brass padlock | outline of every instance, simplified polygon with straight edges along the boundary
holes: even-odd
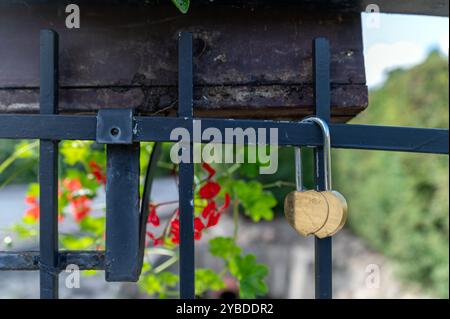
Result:
[[[324,142],[323,146],[325,181],[325,191],[319,192],[325,197],[328,204],[328,217],[324,225],[314,234],[319,238],[325,238],[333,235],[343,228],[346,222],[348,213],[348,205],[346,200],[343,195],[336,191],[332,190],[331,159],[331,136],[329,128],[326,122],[319,118],[311,117],[303,121],[306,122],[312,122],[318,124],[322,131]]]
[[[296,188],[297,190],[288,194],[285,200],[284,207],[285,215],[290,225],[301,235],[306,236],[313,234],[323,227],[328,218],[328,203],[325,196],[319,192],[314,190],[309,190],[305,191],[303,188],[301,155],[301,150],[298,146],[295,151]]]
[[[323,238],[331,236],[338,232],[346,223],[348,211],[348,205],[343,195],[336,191],[332,191],[331,174],[331,136],[327,123],[319,118],[312,117],[302,121],[316,123],[322,130],[324,142],[323,146],[324,152],[324,170],[326,190],[319,192],[314,190],[304,191],[303,188],[301,160],[301,148],[296,148],[295,160],[296,164],[296,181],[297,191],[289,193],[285,200],[285,214],[288,221],[293,228],[304,237],[313,234],[319,238]]]

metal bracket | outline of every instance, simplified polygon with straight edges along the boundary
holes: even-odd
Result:
[[[97,132],[96,141],[107,145],[107,171],[106,194],[106,231],[105,278],[107,282],[138,281],[142,266],[141,227],[141,217],[139,207],[140,149],[139,143],[133,143],[133,111],[129,109],[105,109],[99,111],[97,117]]]
[[[104,144],[131,144],[133,141],[133,126],[134,122],[132,109],[103,109],[98,111],[97,118],[97,129],[96,142]]]

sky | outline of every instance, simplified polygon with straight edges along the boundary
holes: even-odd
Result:
[[[363,14],[362,20],[363,28],[364,51],[366,68],[366,73],[368,86],[372,89],[381,85],[386,78],[386,74],[390,70],[398,68],[409,68],[422,62],[431,50],[437,49],[444,55],[448,57],[449,43],[449,19],[441,17],[420,16],[414,15],[380,14],[376,15],[370,14]]]

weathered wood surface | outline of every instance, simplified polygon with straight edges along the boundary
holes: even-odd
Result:
[[[106,107],[133,107],[144,113],[173,113],[177,106],[177,35],[180,30],[193,31],[195,38],[194,46],[195,54],[195,110],[198,115],[214,116],[268,118],[292,118],[311,114],[313,105],[312,40],[319,35],[330,39],[332,55],[331,70],[333,117],[338,121],[344,121],[356,115],[367,106],[367,101],[360,19],[359,13],[310,9],[310,5],[274,5],[234,6],[223,4],[194,6],[188,15],[179,14],[171,4],[149,5],[124,4],[118,0],[105,5],[106,1],[81,1],[81,29],[66,29],[64,3],[26,1],[0,4],[0,112],[34,112],[38,110],[39,29],[51,27],[60,33],[60,112],[86,112]]]

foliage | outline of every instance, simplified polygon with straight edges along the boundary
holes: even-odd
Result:
[[[236,245],[238,232],[238,216],[242,213],[256,222],[262,219],[269,220],[273,218],[273,208],[277,202],[271,193],[259,182],[245,178],[248,165],[235,164],[228,166],[215,167],[203,162],[196,170],[195,182],[194,213],[195,240],[201,241],[204,233],[217,225],[233,204],[234,227],[232,237],[217,237],[209,240],[211,254],[224,260],[224,267],[219,274],[210,269],[197,269],[195,285],[197,295],[202,295],[211,290],[219,290],[225,288],[224,277],[230,275],[234,277],[239,285],[241,298],[253,298],[267,294],[268,290],[264,280],[268,272],[267,267],[258,263],[253,255],[243,255],[240,247]],[[77,225],[78,229],[74,232],[65,232],[60,234],[60,245],[62,249],[79,250],[104,250],[105,218],[105,203],[97,203],[99,192],[106,184],[105,164],[106,160],[104,147],[95,143],[86,141],[64,141],[59,144],[62,163],[58,194],[60,223],[68,222]],[[177,296],[178,275],[172,272],[170,267],[178,261],[179,227],[179,208],[174,209],[170,217],[164,221],[159,215],[160,208],[177,202],[176,200],[166,202],[151,202],[149,206],[149,217],[147,227],[147,243],[146,256],[139,287],[148,294],[163,298]],[[21,222],[12,226],[11,230],[17,233],[20,238],[37,237],[37,225],[40,213],[39,196],[39,184],[31,183],[25,199],[28,207]],[[0,165],[4,171],[20,158],[28,158],[36,160],[37,154],[38,142],[22,141],[10,157],[5,159]],[[153,143],[141,143],[141,172],[145,173],[147,162],[153,147]],[[163,159],[159,163],[161,168],[166,168],[177,184],[177,166],[170,163],[165,163]]]
[[[190,4],[190,0],[172,0],[173,4],[178,8],[180,12],[184,13],[184,14],[188,12]]]
[[[36,149],[32,143],[25,141],[19,142],[12,140],[2,140],[0,143],[0,188],[3,186],[12,182],[17,183],[27,183],[36,180],[37,170],[36,160],[37,156]]]
[[[373,247],[382,252],[398,263],[398,273],[408,281],[418,282],[432,293],[448,299],[449,287],[449,204],[448,200],[449,184],[448,157],[443,155],[417,154],[338,150],[334,159],[335,186],[347,196],[351,207],[349,222],[352,229],[367,240]],[[448,128],[448,61],[433,52],[426,62],[409,70],[399,70],[392,72],[384,86],[370,94],[370,107],[352,122],[374,124]]]

